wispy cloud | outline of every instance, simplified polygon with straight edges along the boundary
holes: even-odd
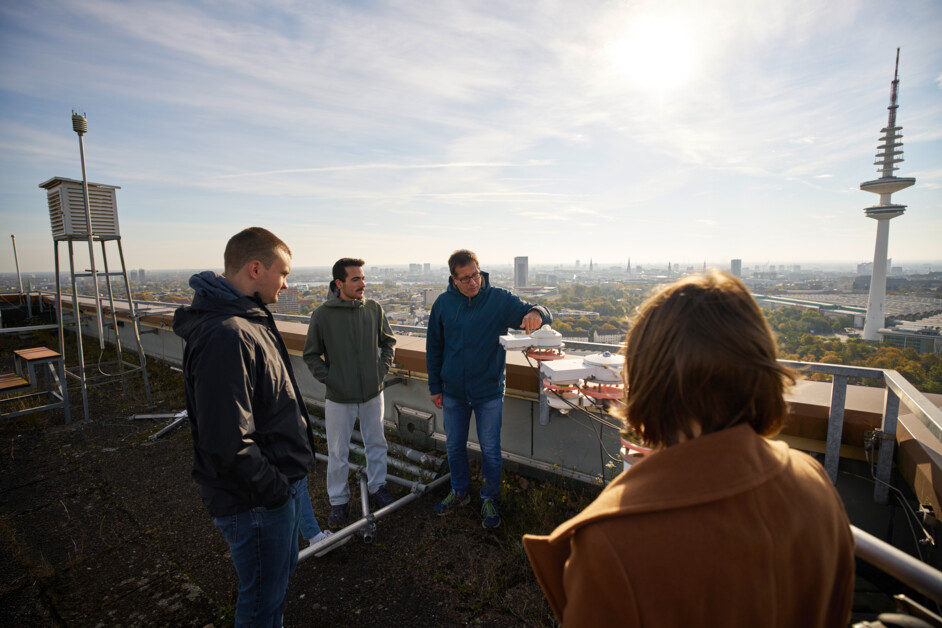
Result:
[[[499,162],[467,162],[432,164],[394,164],[390,163],[356,164],[351,165],[302,168],[218,175],[214,178],[229,178],[276,175],[281,174],[295,174],[325,172],[341,172],[367,170],[428,170],[453,168],[460,169],[485,168],[505,168],[534,167],[552,165],[551,161],[532,160],[525,163]]]
[[[517,215],[528,220],[550,221],[557,222],[567,221],[570,219],[565,215],[558,212],[542,212],[526,211],[524,212],[518,212]]]
[[[162,238],[198,219],[227,233],[260,216],[286,228],[314,255],[338,252],[323,242],[348,233],[381,248],[376,255],[393,263],[419,249],[444,260],[459,240],[473,239],[486,257],[503,259],[520,241],[509,235],[537,230],[545,251],[569,251],[586,245],[577,236],[592,229],[592,257],[749,257],[749,250],[784,258],[802,248],[850,258],[864,257],[859,242],[808,229],[823,213],[859,215],[859,181],[874,176],[873,156],[886,115],[895,46],[903,40],[901,117],[907,146],[903,173],[918,179],[905,200],[913,207],[938,207],[942,139],[941,14],[932,3],[888,4],[875,0],[753,2],[749,0],[606,2],[480,3],[383,0],[368,3],[232,1],[223,12],[213,0],[150,2],[48,0],[42,3],[0,3],[0,120],[0,220],[19,234],[40,233],[46,243],[48,228],[37,183],[54,175],[79,177],[75,139],[66,117],[73,106],[89,112],[86,148],[90,179],[121,186],[122,228],[161,214],[171,226],[147,232]],[[942,216],[912,211],[891,236],[915,256],[930,257],[939,249],[925,235],[942,231]],[[624,55],[626,41],[640,22],[661,27],[659,54]],[[344,216],[385,225],[379,234],[345,232]],[[690,45],[691,73],[671,75],[670,56]],[[734,224],[734,236],[709,227]],[[48,267],[48,246],[34,253]],[[684,46],[671,44],[683,31]]]

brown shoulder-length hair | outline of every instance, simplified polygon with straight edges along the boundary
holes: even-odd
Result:
[[[676,444],[682,435],[689,439],[696,435],[696,425],[703,435],[748,422],[759,435],[772,436],[781,430],[787,410],[784,394],[786,385],[794,384],[794,375],[776,361],[776,344],[762,312],[742,281],[726,273],[714,271],[705,274],[686,277],[659,290],[640,307],[640,313],[630,330],[624,352],[625,408],[622,413],[624,421],[650,446],[663,447]]]

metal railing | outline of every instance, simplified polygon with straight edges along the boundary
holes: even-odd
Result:
[[[895,446],[900,404],[905,405],[924,426],[938,439],[942,442],[942,409],[938,408],[895,370],[880,369],[829,364],[780,360],[780,363],[802,373],[821,373],[832,375],[832,384],[825,457],[825,467],[832,481],[836,483],[849,377],[875,378],[885,383],[885,398],[880,430],[877,465],[875,475],[877,481],[874,490],[874,500],[880,504],[887,504],[889,485]]]
[[[855,543],[855,555],[915,590],[937,602],[942,602],[942,572],[941,572],[872,535],[852,525],[851,529]]]
[[[824,465],[832,482],[836,485],[849,377],[877,379],[885,384],[885,396],[877,449],[878,456],[875,476],[874,501],[880,504],[888,503],[892,467],[900,407],[904,405],[926,427],[933,437],[942,442],[942,411],[895,370],[869,368],[829,364],[779,360],[784,365],[803,374],[820,373],[831,375],[831,393]],[[855,555],[937,602],[942,602],[942,573],[914,557],[856,527],[850,526],[855,540]],[[598,345],[592,349],[615,352],[621,349],[620,345]],[[541,397],[542,404],[545,397],[545,392]]]

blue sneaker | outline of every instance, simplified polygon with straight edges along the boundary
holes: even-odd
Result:
[[[458,507],[466,505],[470,503],[470,497],[468,494],[460,495],[453,490],[452,489],[445,498],[433,508],[434,512],[442,517],[455,511]]]
[[[494,529],[500,526],[501,521],[496,500],[489,498],[485,498],[482,503],[481,512],[483,520],[482,524],[485,529]]]

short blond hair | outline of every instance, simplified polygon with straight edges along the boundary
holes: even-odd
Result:
[[[290,258],[292,254],[287,245],[270,231],[260,227],[249,227],[235,235],[228,241],[224,254],[225,275],[230,277],[235,276],[241,269],[246,264],[256,260],[260,261],[266,269],[270,268],[280,250]]]
[[[627,339],[623,375],[626,391],[623,419],[649,446],[658,447],[674,445],[682,435],[692,439],[696,425],[704,435],[747,422],[760,435],[771,436],[781,431],[787,411],[784,395],[786,386],[794,383],[794,375],[776,361],[776,342],[757,303],[741,280],[726,273],[713,272],[686,277],[659,290],[641,306]]]

